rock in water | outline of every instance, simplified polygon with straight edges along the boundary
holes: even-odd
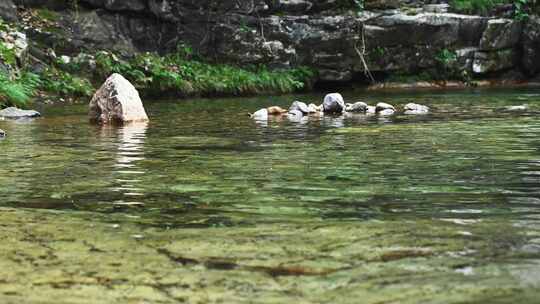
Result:
[[[376,107],[374,106],[367,106],[366,109],[366,114],[375,114],[376,112]]]
[[[381,116],[390,116],[394,114],[395,112],[394,110],[390,109],[385,109],[380,111],[377,113]]]
[[[287,118],[291,121],[296,122],[300,122],[304,116],[304,113],[299,110],[292,110],[287,113]]]
[[[390,110],[395,111],[395,110],[394,106],[387,103],[381,102],[380,102],[376,104],[376,112],[380,112],[386,110]]]
[[[289,111],[289,112],[294,111],[296,110],[301,112],[304,114],[308,114],[310,111],[309,107],[304,103],[299,101],[294,101],[292,105],[290,106]]]
[[[427,114],[429,111],[429,107],[422,105],[413,103],[409,103],[404,106],[404,114],[411,115],[423,114]]]
[[[357,102],[353,104],[346,104],[346,106],[345,110],[348,112],[366,112],[368,106],[366,103],[362,102]]]
[[[525,105],[509,106],[506,107],[502,110],[506,111],[511,112],[516,112],[527,111],[529,109],[528,105],[524,104]]]
[[[89,109],[89,115],[90,121],[101,124],[114,123],[122,123],[148,121],[148,117],[146,113],[139,95],[137,91],[133,85],[121,75],[116,73],[111,75],[94,95],[90,102]]]
[[[255,112],[256,113],[251,114],[251,117],[255,120],[268,120],[268,110],[266,109],[261,109]]]
[[[4,132],[1,128],[0,131],[0,138],[4,138],[6,135],[5,130]]]
[[[22,110],[15,107],[9,107],[5,109],[0,111],[0,117],[11,119],[30,118],[40,117],[42,115],[38,112],[33,110]]]
[[[345,107],[345,103],[343,98],[341,94],[337,93],[332,93],[326,95],[323,102],[323,111],[327,113],[342,113]]]
[[[266,108],[268,112],[268,115],[280,115],[288,112],[287,110],[280,108],[282,107],[276,106],[271,106]]]
[[[308,106],[309,110],[309,113],[316,113],[322,111],[321,106],[318,106],[312,103],[311,102]]]

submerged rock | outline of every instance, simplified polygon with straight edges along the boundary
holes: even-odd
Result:
[[[340,113],[344,111],[345,107],[345,103],[343,98],[341,94],[337,93],[332,93],[326,95],[323,102],[323,111],[327,113]]]
[[[290,106],[289,111],[290,112],[296,110],[301,112],[304,114],[308,114],[309,112],[309,107],[305,103],[298,101],[294,101],[292,105]]]
[[[391,110],[395,112],[395,108],[394,106],[387,103],[382,102],[378,102],[376,106],[376,112],[380,112],[386,110]]]
[[[529,108],[529,106],[525,104],[524,105],[510,106],[508,106],[503,109],[504,111],[513,112],[527,111]]]
[[[6,118],[9,119],[32,118],[40,117],[41,115],[40,113],[34,110],[22,110],[15,107],[9,107],[5,109],[0,111],[0,117]]]
[[[255,112],[256,113],[251,114],[251,118],[255,119],[256,120],[268,120],[268,110],[266,109],[261,109]]]
[[[345,110],[348,112],[366,112],[368,106],[366,103],[362,102],[355,102],[357,103],[350,104],[346,104]]]
[[[522,56],[520,57],[521,65],[526,73],[531,76],[537,74],[540,70],[540,17],[534,16],[530,16],[526,22],[524,28],[521,39],[522,39]]]
[[[427,114],[429,111],[429,107],[422,105],[413,103],[409,103],[404,106],[404,114],[410,115],[421,114]]]
[[[90,102],[89,109],[89,115],[90,121],[101,124],[112,123],[124,123],[142,121],[148,121],[148,117],[144,108],[138,92],[132,84],[121,75],[116,73],[111,75],[94,95]]]

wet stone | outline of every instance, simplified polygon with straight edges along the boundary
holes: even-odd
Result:
[[[381,102],[380,102],[376,104],[376,112],[380,112],[386,110],[390,110],[395,111],[395,109],[393,105],[387,103]]]
[[[409,115],[427,114],[429,111],[429,107],[427,107],[427,106],[414,103],[409,103],[404,106],[404,114]]]
[[[350,104],[346,104],[346,106],[345,110],[348,112],[366,112],[368,106],[366,103],[362,102],[355,102],[357,103]]]
[[[326,95],[323,102],[323,108],[324,112],[331,113],[340,113],[344,111],[345,107],[345,103],[343,98],[341,94],[337,93],[332,93]]]
[[[514,106],[508,106],[503,109],[504,111],[513,112],[521,112],[526,111],[530,108],[529,107],[528,105],[518,105]]]
[[[0,117],[2,117],[8,119],[34,118],[39,117],[42,115],[40,113],[34,110],[24,110],[14,107],[9,107],[0,111]]]
[[[298,101],[294,101],[290,107],[289,110],[289,112],[294,111],[296,110],[302,112],[303,114],[307,114],[310,113],[310,108],[305,103]]]

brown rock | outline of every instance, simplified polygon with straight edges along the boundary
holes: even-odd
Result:
[[[90,102],[89,109],[89,117],[91,122],[102,124],[113,123],[124,123],[131,122],[148,121],[148,117],[146,113],[139,95],[137,91],[133,85],[121,75],[116,73],[111,75],[94,95]]]

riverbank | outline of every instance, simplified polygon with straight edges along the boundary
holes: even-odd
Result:
[[[512,3],[502,0],[487,4],[476,1],[455,1],[435,5],[425,1],[353,1],[341,3],[304,1],[294,4],[282,1],[253,7],[235,7],[230,3],[221,3],[215,7],[212,1],[202,1],[198,10],[184,3],[171,3],[165,0],[161,7],[152,1],[133,0],[106,4],[96,1],[55,1],[51,2],[6,0],[0,18],[0,68],[7,77],[0,78],[0,97],[4,106],[14,104],[21,105],[34,98],[46,102],[65,102],[76,99],[86,100],[111,72],[119,72],[134,84],[142,94],[152,97],[238,96],[243,95],[292,93],[325,86],[406,87],[450,87],[483,85],[525,83],[533,81],[540,70],[537,63],[540,56],[537,9],[532,2]]]

